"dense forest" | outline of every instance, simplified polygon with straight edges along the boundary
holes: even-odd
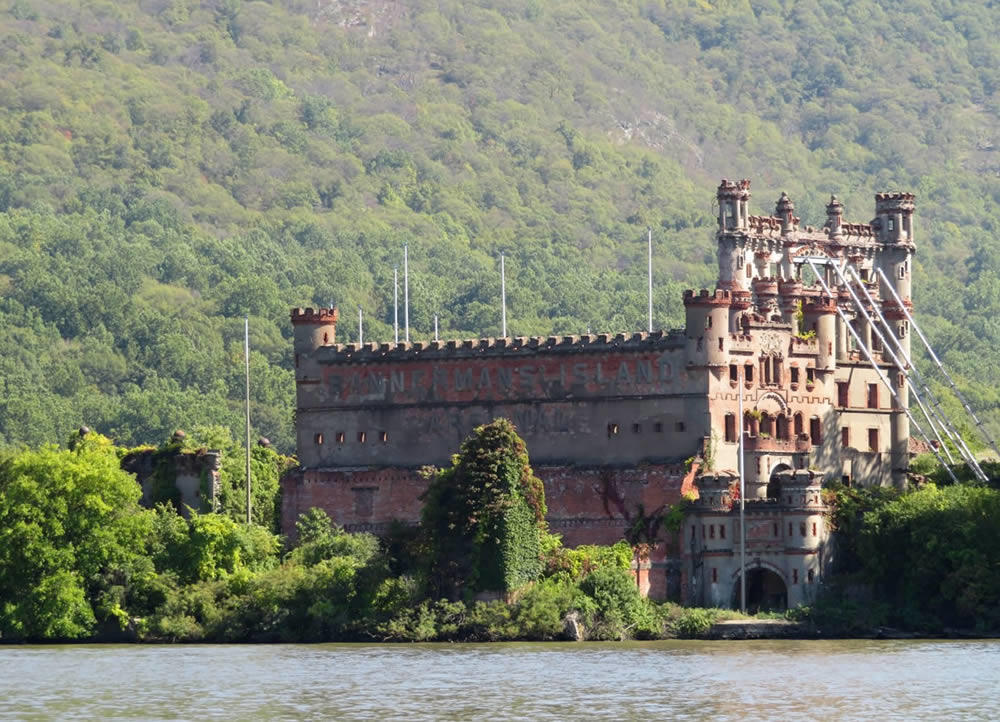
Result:
[[[409,243],[412,336],[428,338],[438,313],[443,336],[469,337],[499,333],[497,254],[507,252],[509,327],[514,334],[633,330],[645,326],[645,235],[653,227],[656,324],[667,328],[682,323],[681,289],[709,284],[714,277],[712,194],[720,177],[752,177],[755,212],[770,212],[781,190],[791,194],[805,223],[822,224],[825,200],[836,191],[852,221],[872,218],[874,191],[904,189],[918,193],[917,258],[914,294],[919,319],[984,418],[1000,431],[1000,394],[987,380],[1000,372],[1000,5],[962,0],[773,0],[754,3],[724,0],[464,0],[203,0],[3,0],[0,4],[0,430],[3,445],[60,440],[82,422],[126,445],[161,441],[175,428],[219,423],[240,433],[243,315],[251,319],[254,428],[287,454],[294,446],[289,306],[337,303],[344,311],[339,340],[356,340],[355,310],[364,309],[366,340],[391,339],[393,270]]]

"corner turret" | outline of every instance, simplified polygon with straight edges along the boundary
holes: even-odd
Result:
[[[296,308],[291,310],[291,321],[294,328],[294,349],[296,353],[308,353],[322,346],[335,344],[336,325],[339,318],[338,309],[334,307],[314,309],[310,308]]]

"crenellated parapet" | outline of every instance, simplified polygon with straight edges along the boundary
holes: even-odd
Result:
[[[732,304],[734,294],[731,290],[725,289],[718,289],[713,292],[711,292],[706,289],[702,289],[697,295],[693,290],[685,290],[683,296],[683,301],[685,306],[728,306]]]
[[[676,350],[683,347],[685,342],[683,331],[670,331],[638,332],[630,334],[596,334],[500,338],[488,337],[477,339],[426,341],[392,343],[336,344],[323,349],[317,360],[320,364],[351,363],[364,363],[386,361],[464,359],[487,357],[523,357],[537,355],[575,354],[592,352],[601,353],[624,351]]]
[[[336,324],[339,319],[339,312],[336,307],[326,308],[315,308],[309,307],[305,308],[299,307],[291,310],[291,321],[293,325],[300,324]]]

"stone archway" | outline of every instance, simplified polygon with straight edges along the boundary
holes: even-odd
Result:
[[[792,467],[784,462],[774,467],[771,473],[766,490],[766,498],[771,499],[781,499],[781,480],[778,476],[785,472],[792,471]]]
[[[787,609],[787,587],[781,576],[776,572],[766,567],[755,567],[746,569],[747,587],[746,605],[748,613],[756,613],[762,611],[783,611]],[[741,580],[737,578],[734,588],[733,609],[739,609],[741,601]]]

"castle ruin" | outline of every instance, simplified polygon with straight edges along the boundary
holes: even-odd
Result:
[[[718,189],[718,281],[715,291],[685,292],[686,328],[678,331],[382,344],[336,344],[337,309],[293,309],[298,468],[283,479],[283,530],[292,534],[298,514],[318,506],[347,529],[385,532],[393,520],[418,523],[426,482],[418,472],[424,465],[445,466],[472,428],[501,415],[512,420],[526,442],[536,474],[545,482],[549,526],[569,545],[613,543],[627,536],[640,547],[635,562],[640,585],[653,596],[706,605],[733,606],[739,597],[738,441],[743,432],[747,547],[747,594],[751,604],[768,607],[792,606],[811,600],[830,553],[821,484],[832,481],[872,485],[904,485],[910,453],[907,386],[851,300],[850,284],[833,268],[850,269],[908,350],[907,319],[891,291],[909,307],[913,250],[913,194],[884,192],[875,196],[875,218],[869,223],[846,223],[841,203],[831,197],[823,229],[801,226],[791,200],[783,193],[770,217],[749,214],[750,181],[722,181]],[[679,534],[667,534],[658,521],[684,495],[695,497]],[[827,293],[807,260],[821,260]],[[893,394],[882,384],[880,372],[894,385]]]

